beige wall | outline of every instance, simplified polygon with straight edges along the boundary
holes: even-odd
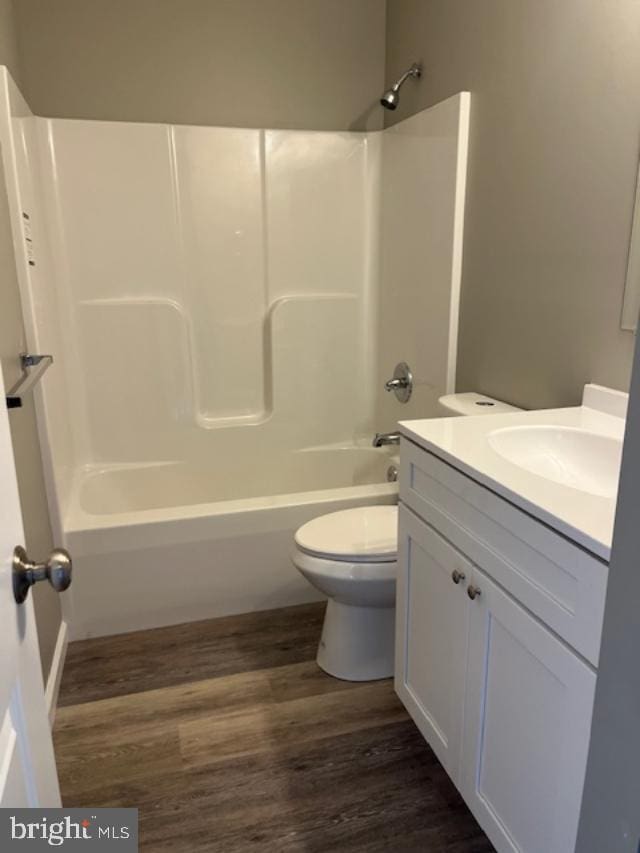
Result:
[[[577,403],[582,384],[589,380],[627,389],[634,337],[619,328],[640,138],[640,4],[635,0],[389,0],[387,23],[387,81],[393,78],[413,60],[423,60],[425,73],[421,83],[406,82],[400,108],[387,119],[393,123],[462,89],[472,91],[470,166],[467,201],[458,382],[459,390],[476,389],[530,408]]]
[[[25,533],[25,543],[30,557],[38,559],[46,557],[52,547],[52,536],[44,488],[44,482],[33,400],[29,400],[23,408],[10,411],[10,420]],[[6,384],[13,384],[19,374],[18,354],[25,349],[22,318],[12,241],[4,176],[0,169],[0,359]],[[61,621],[60,601],[57,595],[48,585],[39,584],[33,591],[43,674],[46,682],[50,667]],[[11,2],[0,0],[0,63],[8,66],[14,79],[20,80],[20,69],[18,64]]]
[[[382,117],[377,102],[384,75],[385,0],[54,0],[16,0],[24,80],[22,89],[34,113],[47,116],[115,120],[260,127],[326,129],[380,128]]]
[[[9,69],[15,81],[20,85],[21,81],[21,71],[16,33],[16,26],[14,10],[14,3],[10,0],[0,0],[0,64],[6,65]]]

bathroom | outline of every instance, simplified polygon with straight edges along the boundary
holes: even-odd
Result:
[[[1,0],[0,5],[0,254],[3,272],[2,374],[10,408],[0,436],[8,463],[4,501],[3,621],[11,627],[4,676],[0,802],[8,808],[135,809],[142,850],[637,851],[640,834],[636,778],[640,684],[633,665],[637,535],[633,523],[638,406],[632,376],[640,284],[640,203],[636,204],[640,142],[640,7],[636,0]]]

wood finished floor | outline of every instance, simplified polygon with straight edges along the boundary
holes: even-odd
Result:
[[[491,853],[491,846],[395,695],[391,681],[356,684],[334,680],[319,670],[314,660],[324,606],[314,604],[71,643],[61,686],[54,739],[64,806],[138,806],[141,851],[178,851],[318,853],[333,851],[392,851],[396,853]]]

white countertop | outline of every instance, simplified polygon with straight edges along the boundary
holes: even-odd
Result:
[[[398,424],[401,434],[559,532],[609,562],[617,498],[594,495],[534,474],[505,459],[492,448],[487,435],[497,429],[519,426],[546,425],[578,428],[619,439],[623,439],[625,419],[587,406],[573,408],[517,412],[506,414],[405,421]]]

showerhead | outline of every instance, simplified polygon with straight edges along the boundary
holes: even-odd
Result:
[[[422,72],[421,67],[418,63],[414,63],[398,80],[392,87],[385,92],[380,100],[381,105],[386,109],[394,111],[397,107],[400,99],[399,92],[400,88],[408,77],[416,79],[420,78]]]
[[[395,110],[399,102],[399,95],[398,90],[390,89],[385,92],[383,96],[380,100],[381,105],[386,109],[391,110]]]

